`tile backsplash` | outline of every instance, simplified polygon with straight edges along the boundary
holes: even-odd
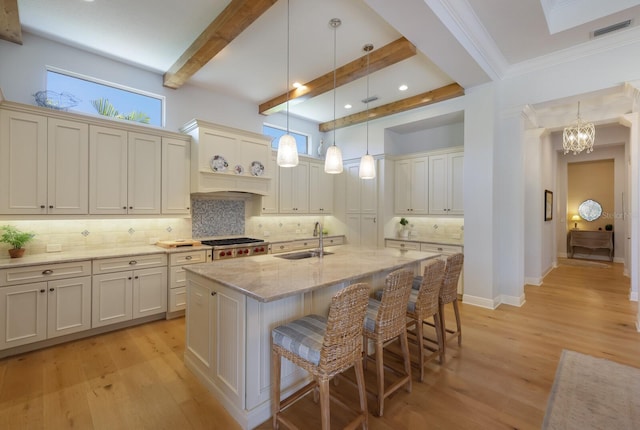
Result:
[[[192,198],[192,231],[193,237],[198,238],[216,236],[243,235],[245,232],[245,200],[203,199]]]

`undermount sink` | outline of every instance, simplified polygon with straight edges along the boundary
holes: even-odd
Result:
[[[309,258],[314,257],[319,257],[319,252],[316,250],[312,251],[303,251],[291,253],[275,255],[276,257],[285,259],[290,260],[297,260]],[[324,251],[323,255],[330,255],[334,253],[328,252]]]

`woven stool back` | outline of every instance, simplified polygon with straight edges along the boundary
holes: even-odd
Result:
[[[440,293],[440,303],[445,304],[450,303],[457,299],[457,286],[463,264],[464,256],[461,252],[447,257],[444,277]]]
[[[407,305],[412,287],[413,275],[411,271],[401,269],[390,273],[385,279],[385,283],[381,300],[376,319],[376,334],[386,340],[397,336],[406,329],[406,315]]]
[[[445,261],[441,259],[433,259],[426,264],[416,301],[415,312],[419,320],[423,320],[437,313],[439,296],[443,282],[445,271]]]
[[[364,282],[350,285],[333,296],[329,310],[326,330],[320,355],[318,370],[325,375],[334,375],[343,371],[353,365],[354,361],[361,359],[363,346],[363,323],[367,306],[370,287]]]

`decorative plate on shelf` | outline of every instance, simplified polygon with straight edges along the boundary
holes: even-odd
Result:
[[[251,164],[251,174],[254,176],[262,176],[264,173],[264,166],[261,162],[257,161],[253,161]]]
[[[236,165],[234,168],[234,170],[235,174],[240,175],[244,173],[244,168],[240,165]]]
[[[213,171],[218,172],[222,172],[227,170],[228,164],[226,160],[223,156],[219,155],[215,155],[211,158],[210,162],[210,166]]]

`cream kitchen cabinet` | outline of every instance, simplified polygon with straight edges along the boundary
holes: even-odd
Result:
[[[0,315],[0,350],[11,348],[86,330],[91,327],[91,292],[90,261],[28,266],[0,270],[0,307],[3,311]]]
[[[126,131],[121,129],[91,125],[89,129],[90,135],[90,214],[138,214],[143,215],[160,214],[161,198],[161,138],[158,136]]]
[[[274,173],[268,186],[268,190],[266,195],[262,197],[262,205],[261,214],[277,214],[279,211],[279,178],[277,162],[277,153],[272,153],[269,160],[269,171]]]
[[[429,183],[429,157],[418,157],[414,158],[403,159],[395,161],[394,203],[395,213],[399,214],[416,215],[428,214],[429,194],[428,182]]]
[[[350,165],[345,165],[346,181],[346,213],[352,213],[377,214],[377,179],[359,179],[359,164],[352,164]]]
[[[167,312],[167,259],[165,254],[152,254],[130,257],[121,257],[93,260],[92,301],[92,327],[99,327],[142,317]]]
[[[319,162],[309,162],[309,213],[314,214],[331,214],[333,211],[333,197],[334,175],[325,173],[324,170],[324,164]]]
[[[186,215],[190,214],[190,148],[191,144],[190,140],[181,140],[172,138],[162,137],[162,214]]]
[[[244,407],[245,401],[245,364],[247,338],[246,329],[246,296],[220,284],[211,282],[199,277],[188,276],[187,283],[186,343],[185,360],[190,363],[201,376],[213,382],[227,398],[235,404]]]
[[[463,175],[464,155],[463,151],[445,154],[429,156],[429,214],[460,215],[464,214],[463,201]]]
[[[300,161],[297,166],[289,168],[279,167],[279,212],[289,214],[305,214],[309,213],[309,162],[304,161]]]
[[[175,253],[170,254],[169,259],[168,301],[167,317],[173,317],[183,315],[186,307],[186,273],[183,266],[192,264],[208,262],[206,250],[191,251]]]
[[[86,214],[88,209],[88,124],[19,111],[0,109],[0,214]]]
[[[347,214],[347,236],[348,243],[352,245],[357,245],[374,248],[378,246],[377,242],[378,234],[377,218],[375,214],[365,214]]]

